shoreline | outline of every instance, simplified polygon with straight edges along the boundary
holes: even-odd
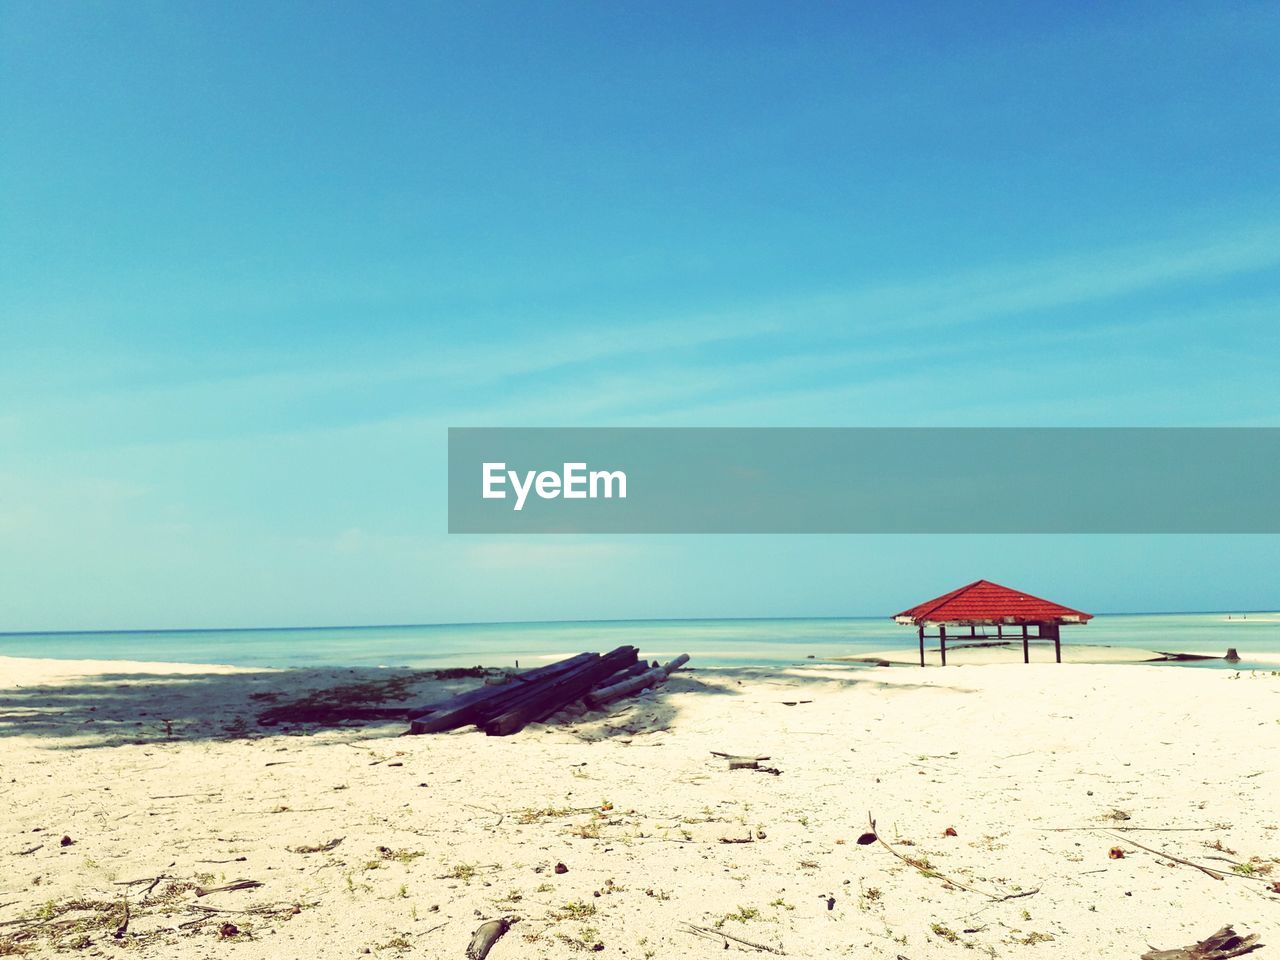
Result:
[[[530,665],[581,652],[633,645],[659,660],[687,652],[701,665],[739,666],[755,663],[783,666],[806,658],[862,657],[915,645],[915,631],[881,618],[850,620],[823,618],[753,619],[677,621],[628,621],[459,626],[293,629],[230,631],[40,635],[10,634],[0,640],[0,654],[36,658],[195,662],[213,659],[249,668],[326,665],[366,667],[392,665],[424,669],[482,664]],[[1226,614],[1098,617],[1086,627],[1065,631],[1064,647],[1125,647],[1219,656],[1234,646],[1245,660],[1255,661],[1254,650],[1280,655],[1280,625],[1255,619],[1226,621]]]
[[[492,651],[477,651],[474,655],[450,653],[417,665],[406,663],[323,663],[310,667],[279,663],[243,664],[183,659],[170,660],[97,657],[17,656],[0,653],[0,690],[8,674],[38,674],[42,668],[71,675],[86,673],[89,667],[106,671],[125,668],[146,672],[175,673],[203,670],[228,673],[283,672],[308,669],[328,671],[357,670],[412,671],[427,672],[465,667],[512,668],[514,662],[529,665],[550,663],[573,654],[562,652],[520,652],[518,657],[506,657],[507,662],[496,662]],[[918,647],[905,646],[829,655],[807,654],[800,644],[790,656],[761,656],[758,651],[703,650],[673,647],[649,647],[641,652],[647,659],[665,661],[686,651],[691,654],[693,668],[707,670],[751,668],[777,669],[810,664],[840,664],[848,666],[918,666]],[[1242,651],[1240,666],[1224,661],[1224,652],[1206,649],[1171,652],[1173,656],[1186,656],[1188,660],[1161,659],[1162,652],[1134,647],[1063,642],[1064,661],[1086,664],[1194,666],[1208,661],[1223,661],[1222,669],[1267,669],[1280,666],[1280,651]],[[1005,662],[1002,657],[986,662],[965,658],[976,650],[961,642],[948,645],[948,666],[987,666]],[[1032,646],[1032,663],[1045,661],[1045,649]],[[936,642],[930,649],[931,660],[937,660]],[[1022,663],[1020,646],[1017,651],[1017,662]],[[1013,649],[1014,640],[1001,649]]]

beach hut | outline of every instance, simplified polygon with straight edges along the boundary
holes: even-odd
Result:
[[[1029,642],[1034,641],[1053,641],[1056,662],[1061,663],[1060,627],[1064,624],[1083,624],[1092,618],[1090,614],[985,580],[978,580],[894,615],[895,622],[918,627],[920,665],[925,666],[925,639],[938,637],[941,662],[945,667],[948,639],[964,646],[1002,645],[1021,638],[1025,663],[1029,661]],[[931,635],[925,631],[929,627],[936,627],[937,632]],[[954,628],[949,637],[948,627]]]

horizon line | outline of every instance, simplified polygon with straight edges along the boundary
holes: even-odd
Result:
[[[141,634],[218,633],[427,628],[507,626],[648,623],[701,622],[732,622],[878,620],[893,622],[892,615],[869,615],[723,617],[672,617],[594,618],[542,620],[449,621],[445,622],[348,624],[229,627],[184,627],[97,629],[26,630],[0,631],[0,637]],[[1166,610],[1114,611],[1098,613],[1093,617],[1150,616],[1227,615],[1277,613],[1271,609],[1250,609],[1246,610]]]

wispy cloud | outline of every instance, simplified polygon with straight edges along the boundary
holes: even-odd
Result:
[[[901,328],[946,326],[950,328],[1087,303],[1095,303],[1186,284],[1207,282],[1280,266],[1280,226],[1267,224],[1197,240],[1095,250],[1027,263],[999,264],[942,277],[926,278],[859,291],[838,293],[816,302],[829,317],[842,315],[851,321],[890,322]]]
[[[1170,313],[1158,305],[1167,294],[1280,266],[1280,228],[1262,225],[1200,239],[1078,253],[1029,263],[993,265],[950,275],[620,324],[592,323],[467,343],[405,343],[401,350],[348,362],[298,360],[283,354],[276,369],[233,372],[175,383],[64,391],[55,397],[31,396],[6,418],[10,435],[65,447],[237,443],[260,437],[338,434],[379,429],[431,431],[448,425],[642,423],[687,422],[700,415],[711,423],[783,408],[799,421],[819,422],[838,407],[846,422],[880,422],[908,397],[912,409],[896,411],[898,423],[955,408],[940,397],[930,402],[931,379],[954,367],[999,368],[1006,388],[1017,369],[1049,366],[1078,377],[1073,358],[1091,344],[1102,364],[1124,350],[1147,350],[1148,358],[1177,348],[1194,325],[1263,325],[1278,301],[1265,293],[1235,304],[1219,301],[1201,311]],[[1161,331],[1185,334],[1162,341]]]

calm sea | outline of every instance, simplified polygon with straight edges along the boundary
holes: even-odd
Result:
[[[373,665],[424,667],[471,665],[535,665],[544,659],[589,650],[603,651],[622,644],[636,645],[644,657],[661,659],[687,651],[702,665],[769,664],[914,646],[914,631],[884,618],[849,618],[843,619],[669,620],[207,630],[0,634],[0,655],[78,659],[115,659],[229,664],[242,666]],[[1224,614],[1099,615],[1085,627],[1064,627],[1064,640],[1180,652],[1204,652],[1220,655],[1233,646],[1247,662],[1250,654],[1280,654],[1280,613]]]

